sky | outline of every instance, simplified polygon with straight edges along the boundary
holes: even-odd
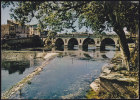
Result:
[[[1,24],[7,24],[7,20],[11,20],[9,13],[10,13],[10,8],[13,6],[10,6],[3,9],[1,6]],[[76,31],[79,32],[86,32],[87,29],[89,33],[94,33],[94,31],[92,31],[92,30],[88,28],[88,30],[86,27],[82,27],[80,30],[78,27],[78,23],[77,21],[74,25],[76,26]],[[67,33],[65,32],[71,33],[72,31],[72,29],[64,29],[64,31],[58,33]],[[28,24],[37,24],[37,21],[34,17],[31,22]],[[109,32],[105,31],[106,33],[115,34],[115,32],[111,31],[113,32]],[[126,33],[127,33],[126,29],[124,29]]]
[[[1,6],[1,24],[7,24],[7,19],[10,19],[9,12],[10,8],[5,8],[4,10]]]
[[[1,24],[7,24],[7,20],[13,20],[11,19],[9,13],[10,15],[10,8],[13,6],[10,6],[3,9],[1,6]],[[36,24],[36,20],[34,18],[30,24]]]
[[[11,6],[7,7],[3,9],[1,6],[1,24],[7,24],[7,20],[13,20],[10,18],[10,14],[9,16]],[[76,28],[77,32],[85,32],[87,28],[85,27],[83,27],[83,28],[79,30],[78,27],[78,22],[75,22],[77,23],[73,24],[77,26]],[[66,32],[71,33],[72,31],[72,29],[66,29],[60,33],[65,33]],[[37,21],[34,17],[30,23],[31,24],[36,24],[37,22]],[[90,29],[88,29],[89,33],[93,33],[94,32]]]

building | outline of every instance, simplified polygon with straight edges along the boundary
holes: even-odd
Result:
[[[37,24],[31,25],[22,25],[19,23],[11,20],[7,20],[7,24],[3,25],[1,25],[1,37],[3,38],[5,36],[16,38],[17,37],[24,38],[31,37],[35,35],[36,35],[40,36],[41,34],[41,32],[39,32]]]
[[[14,27],[16,36],[23,37],[28,37],[29,35],[29,26],[27,25],[20,25],[20,23],[14,21],[8,20],[7,19],[7,24],[13,25]]]
[[[29,35],[30,37],[34,35],[36,35],[40,36],[40,33],[38,29],[37,24],[33,24],[35,25],[29,25]]]
[[[1,38],[3,38],[7,36],[13,37],[17,34],[15,34],[15,29],[14,25],[6,24],[2,25],[1,26]]]

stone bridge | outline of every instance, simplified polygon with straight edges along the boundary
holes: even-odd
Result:
[[[119,39],[117,35],[101,35],[85,34],[68,34],[66,35],[62,34],[58,34],[55,38],[50,41],[57,47],[55,48],[63,46],[65,48],[69,48],[71,46],[77,45],[79,49],[83,49],[84,47],[88,47],[89,44],[93,44],[96,48],[105,49],[105,45],[109,43],[114,45],[117,48],[115,49],[119,49],[120,47],[119,43]],[[47,44],[46,42],[46,38],[42,38],[45,44]]]

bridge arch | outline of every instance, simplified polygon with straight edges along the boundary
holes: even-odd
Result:
[[[68,45],[68,50],[76,49],[73,47],[77,46],[78,48],[78,40],[75,38],[71,38],[70,40],[69,38]]]
[[[106,50],[105,46],[108,45],[113,46],[115,49],[115,41],[111,38],[104,38],[101,42],[100,47],[101,52],[102,51]]]
[[[53,43],[52,42],[50,39],[49,41],[45,41],[45,44],[49,46]]]
[[[47,39],[45,39],[47,38],[43,39],[43,43],[46,44],[47,44]]]
[[[94,39],[88,38],[87,38],[83,41],[82,48],[84,50],[88,50],[89,46],[90,45],[95,46],[95,42]]]
[[[57,40],[56,38],[55,44],[56,50],[64,50],[64,43],[63,39],[59,38]]]

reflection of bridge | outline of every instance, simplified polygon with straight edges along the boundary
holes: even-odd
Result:
[[[115,55],[113,54],[117,51],[113,52],[115,51],[102,51],[96,50],[91,52],[87,52],[80,50],[76,50],[72,51],[74,50],[70,50],[60,51],[55,50],[50,52],[56,52],[60,53],[64,56],[68,56],[66,55],[73,56],[75,58],[81,58],[94,59],[98,60],[99,59],[104,59],[111,58]]]
[[[117,48],[121,47],[119,45],[119,39],[117,35],[100,35],[84,34],[78,34],[74,35],[72,34],[64,35],[60,34],[62,35],[57,35],[54,40],[53,38],[51,42],[55,44],[56,48],[57,46],[60,47],[61,47],[63,44],[64,48],[68,48],[72,45],[75,46],[73,45],[78,45],[79,49],[82,49],[84,46],[87,47],[86,45],[91,44],[91,43],[95,45],[96,47],[97,48],[102,47],[100,48],[105,48],[105,45],[109,43],[112,44],[114,44],[116,48]],[[47,38],[43,38],[44,43],[46,39]]]
[[[26,52],[22,51],[24,52],[20,51],[11,52],[9,51],[10,52],[6,51],[4,52],[2,52],[2,57],[1,55],[2,60],[11,61],[29,61],[30,62],[30,66],[34,66],[34,62],[35,64],[34,59],[34,58],[41,57],[46,54],[45,52],[41,52],[35,51],[37,52],[30,51],[32,52],[28,51],[27,52],[25,51]]]

